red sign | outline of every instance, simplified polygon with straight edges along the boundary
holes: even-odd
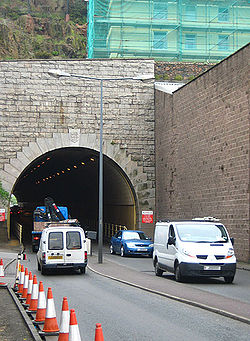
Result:
[[[142,223],[153,223],[153,211],[142,211]]]
[[[0,220],[1,222],[5,221],[5,209],[0,209]]]

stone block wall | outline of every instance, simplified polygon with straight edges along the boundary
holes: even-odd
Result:
[[[37,154],[38,145],[35,141],[43,140],[56,146],[55,136],[59,134],[67,134],[72,130],[80,130],[81,136],[96,135],[96,141],[99,137],[100,117],[100,81],[92,79],[67,78],[55,79],[48,74],[49,69],[59,69],[73,74],[112,79],[128,77],[132,78],[142,74],[154,74],[154,60],[84,60],[64,60],[56,61],[34,60],[0,61],[0,172],[5,178],[2,182],[10,192],[9,184],[14,182],[18,170],[30,162],[29,155]],[[103,136],[106,146],[116,146],[127,160],[124,164],[132,161],[134,169],[129,169],[127,173],[133,184],[132,173],[136,173],[139,179],[136,190],[138,201],[138,209],[143,210],[154,209],[155,191],[154,112],[154,90],[153,81],[146,83],[135,80],[110,80],[103,82],[103,115],[104,121]],[[25,149],[29,159],[18,160],[18,158]],[[50,150],[50,146],[46,146],[45,151]],[[148,195],[144,196],[147,190]]]
[[[177,91],[171,95],[156,91],[156,211],[159,219],[168,218],[191,218],[195,217],[212,216],[219,218],[227,227],[231,236],[235,238],[235,247],[238,259],[249,261],[249,240],[250,235],[249,224],[249,80],[249,68],[248,64],[249,56],[249,44]]]

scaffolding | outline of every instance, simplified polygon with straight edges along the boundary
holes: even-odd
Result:
[[[250,39],[250,0],[210,0],[202,0],[198,1],[190,0],[174,0],[170,1],[162,0],[89,0],[88,7],[88,58],[153,58],[157,60],[176,61],[197,61],[216,62],[221,60],[248,43]]]

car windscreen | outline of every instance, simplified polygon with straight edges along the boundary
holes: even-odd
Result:
[[[123,239],[128,240],[134,239],[145,240],[150,239],[146,237],[144,233],[138,232],[125,231],[124,233],[123,231]]]
[[[223,225],[219,224],[200,224],[194,223],[196,224],[189,223],[191,224],[177,224],[176,226],[178,235],[181,240],[185,242],[204,242],[211,243],[226,242],[228,241],[228,237],[225,229]]]
[[[59,250],[63,249],[63,233],[61,232],[51,232],[49,233],[48,244],[48,249],[51,250]]]
[[[70,250],[77,249],[81,249],[81,239],[80,232],[76,231],[70,231],[66,233],[66,248]]]

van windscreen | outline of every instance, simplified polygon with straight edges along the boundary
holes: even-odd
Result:
[[[66,233],[66,248],[70,250],[77,249],[81,249],[81,243],[80,232],[76,231],[71,231]]]
[[[48,249],[51,250],[62,250],[63,248],[63,233],[61,232],[51,232],[49,233],[48,244]]]
[[[194,224],[177,224],[176,226],[178,235],[181,240],[185,242],[194,242],[221,243],[226,242],[228,241],[228,237],[225,229],[223,225],[219,224],[200,224],[196,223]]]

